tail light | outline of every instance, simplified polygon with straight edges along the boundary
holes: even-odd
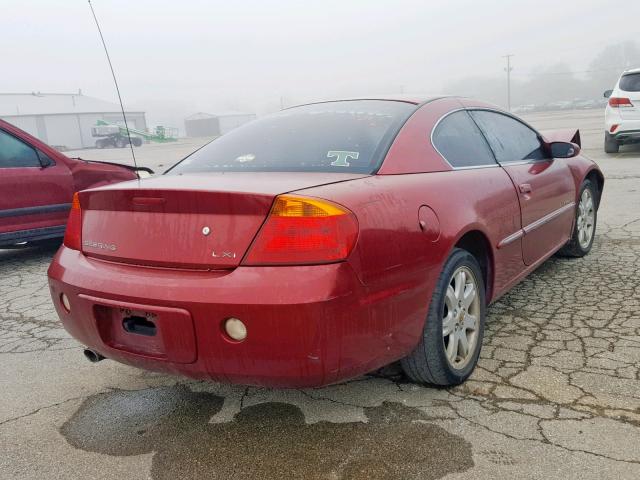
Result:
[[[619,97],[612,97],[610,98],[609,99],[609,106],[613,107],[614,108],[629,107],[633,107],[634,106],[630,99],[629,98]]]
[[[66,228],[63,242],[66,247],[76,250],[81,250],[81,239],[82,213],[78,193],[76,192],[73,196],[72,204]]]
[[[355,245],[358,233],[358,225],[354,214],[346,208],[326,200],[288,195],[283,195],[277,197],[268,217],[253,243],[243,263],[249,265],[306,264],[332,263],[346,259]]]

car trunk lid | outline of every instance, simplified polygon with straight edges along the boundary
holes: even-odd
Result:
[[[191,175],[169,175],[104,187],[79,193],[82,210],[82,250],[85,255],[106,260],[146,266],[201,269],[231,269],[239,264],[269,212],[274,199],[277,195],[311,187],[361,178],[367,175],[354,174],[316,173],[235,172]]]

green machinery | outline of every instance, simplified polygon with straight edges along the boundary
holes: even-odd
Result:
[[[92,136],[98,138],[96,141],[96,148],[107,148],[111,147],[122,148],[128,146],[127,131],[124,126],[109,123],[102,120],[98,120],[92,130]],[[131,135],[131,141],[134,146],[142,146],[143,140],[160,143],[172,142],[177,140],[177,129],[157,126],[154,133],[152,133],[132,128],[128,128]]]

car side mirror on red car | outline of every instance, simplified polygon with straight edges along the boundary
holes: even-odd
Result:
[[[549,152],[553,158],[572,158],[576,156],[580,153],[581,147],[575,143],[569,142],[552,142],[548,144]]]

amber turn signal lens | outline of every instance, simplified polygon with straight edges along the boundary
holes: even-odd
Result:
[[[286,217],[320,217],[344,215],[348,213],[347,210],[333,203],[317,199],[297,197],[295,196],[284,195],[277,197],[271,212],[271,216]]]

